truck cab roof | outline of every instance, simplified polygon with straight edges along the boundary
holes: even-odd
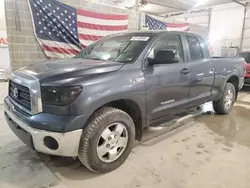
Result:
[[[180,31],[161,31],[155,30],[155,31],[150,30],[148,31],[139,31],[127,32],[116,34],[113,35],[137,35],[139,34],[153,36],[158,36],[166,34],[177,34],[181,35],[185,34],[186,36],[186,34],[195,36],[200,37],[199,35],[192,33]],[[111,36],[113,36],[112,34]]]

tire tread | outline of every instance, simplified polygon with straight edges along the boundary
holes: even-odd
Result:
[[[91,167],[91,166],[89,163],[88,150],[89,146],[89,142],[91,138],[92,133],[94,130],[94,129],[98,128],[100,122],[107,117],[113,114],[120,113],[127,115],[124,111],[115,108],[109,107],[105,107],[94,113],[94,114],[87,123],[87,126],[84,128],[80,142],[79,151],[78,157],[83,164],[91,171],[99,173],[99,171],[97,171]]]

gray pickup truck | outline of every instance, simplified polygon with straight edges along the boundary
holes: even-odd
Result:
[[[108,36],[82,50],[74,59],[52,60],[32,65],[13,72],[9,84],[9,94],[5,100],[5,117],[11,129],[23,142],[36,151],[52,155],[76,157],[89,169],[96,172],[107,172],[115,169],[125,161],[131,151],[135,140],[142,140],[142,130],[149,125],[166,121],[169,117],[198,106],[208,101],[213,101],[215,111],[219,114],[227,114],[231,110],[239,90],[243,86],[244,75],[243,58],[211,58],[209,51],[202,38],[194,34],[178,32],[134,32]]]

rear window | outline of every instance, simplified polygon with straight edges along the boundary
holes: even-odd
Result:
[[[203,59],[203,55],[201,47],[199,42],[197,38],[192,36],[186,36],[189,48],[190,53],[191,61],[194,61]]]
[[[246,63],[249,64],[250,64],[250,53],[241,53],[236,56],[238,57],[243,57],[244,58]]]

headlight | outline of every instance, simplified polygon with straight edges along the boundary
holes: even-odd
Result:
[[[82,91],[82,86],[72,86],[68,87],[62,86],[57,87],[51,86],[42,86],[41,89],[42,99],[42,103],[45,104],[60,106],[64,106],[69,104],[73,102],[79,95]]]

